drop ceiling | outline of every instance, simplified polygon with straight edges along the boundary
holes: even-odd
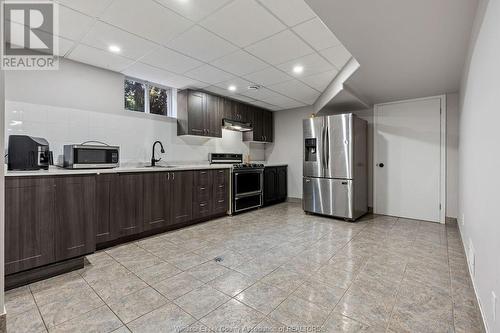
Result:
[[[352,56],[303,0],[56,0],[60,5],[60,55],[69,59],[119,72],[126,75],[180,89],[187,88],[200,88],[274,110],[311,105]],[[120,54],[114,54],[108,51],[110,45],[119,46]],[[249,85],[263,86],[258,91],[248,90]],[[303,66],[302,73],[294,73],[295,66]],[[228,90],[229,85],[237,88],[234,92]]]

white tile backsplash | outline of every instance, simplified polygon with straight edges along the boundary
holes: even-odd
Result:
[[[121,164],[148,163],[151,157],[151,149],[153,141],[160,140],[163,144],[167,153],[162,156],[163,160],[170,162],[200,162],[207,161],[209,152],[250,154],[253,160],[265,160],[265,154],[264,145],[247,143],[242,142],[242,133],[223,130],[221,138],[178,137],[176,120],[153,115],[148,115],[126,111],[108,113],[69,108],[12,101],[6,101],[6,143],[10,134],[23,134],[42,137],[47,139],[54,154],[54,163],[62,163],[63,145],[79,143],[91,140],[96,140],[121,147]]]

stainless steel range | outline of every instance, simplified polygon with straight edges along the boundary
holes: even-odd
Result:
[[[263,203],[263,176],[264,164],[249,163],[243,163],[243,154],[226,154],[212,153],[208,155],[210,164],[231,164],[231,177],[230,196],[231,208],[230,213],[233,214],[255,208],[261,207]]]

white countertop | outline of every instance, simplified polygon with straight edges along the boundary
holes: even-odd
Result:
[[[158,167],[132,166],[122,166],[110,169],[66,169],[52,165],[48,170],[24,171],[5,171],[5,176],[8,177],[31,176],[44,176],[67,175],[99,174],[129,173],[140,172],[164,172],[179,171],[194,170],[217,169],[229,169],[233,166],[230,164],[215,164],[202,163],[198,164],[178,164],[166,165],[158,164]],[[265,167],[287,166],[287,164],[273,163],[264,163]]]
[[[31,176],[44,176],[67,175],[97,174],[131,173],[138,172],[164,172],[194,170],[217,169],[230,169],[232,165],[222,164],[217,165],[201,164],[194,164],[192,165],[177,165],[157,167],[120,167],[109,169],[66,169],[54,166],[52,166],[47,170],[25,171],[6,171],[5,175],[8,177]]]

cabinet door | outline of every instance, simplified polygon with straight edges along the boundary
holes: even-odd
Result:
[[[55,261],[54,233],[55,219],[55,190],[53,178],[30,178],[26,177],[18,178],[7,177],[5,181],[5,274],[10,274],[51,263]]]
[[[264,141],[264,136],[263,115],[263,109],[253,107],[252,114],[253,137],[253,141]]]
[[[170,199],[169,176],[169,172],[156,172],[154,173],[147,173],[143,174],[144,190],[144,230],[149,230],[164,227],[168,225],[171,217],[170,206]]]
[[[212,192],[213,177],[210,170],[202,170],[198,171],[193,171],[193,196],[192,200],[193,206],[192,214],[193,212],[193,219],[197,219],[207,217],[212,214],[212,200],[213,190]]]
[[[224,98],[223,103],[223,118],[224,118],[232,120],[237,120],[236,117],[236,109],[237,105],[236,102],[230,99],[226,98]]]
[[[193,171],[178,171],[170,173],[171,193],[172,193],[171,206],[172,214],[171,225],[174,225],[187,222],[192,220],[192,204],[193,182]]]
[[[55,231],[56,259],[57,261],[81,256],[95,251],[95,244],[96,240],[95,236],[96,206],[96,190],[95,175],[90,176],[66,176],[55,178],[56,189],[56,227]]]
[[[193,135],[204,136],[206,132],[206,127],[205,98],[205,94],[200,92],[189,91],[187,104],[188,104],[187,110],[188,114],[188,126],[189,134]]]
[[[229,187],[229,170],[212,170],[213,187],[212,200],[212,214],[215,215],[226,213],[229,209]]]
[[[264,141],[267,142],[273,142],[273,130],[274,126],[273,121],[273,113],[270,111],[265,110],[264,109],[262,119],[263,117],[263,131]]]
[[[264,173],[264,203],[267,204],[272,202],[276,200],[277,192],[276,188],[277,180],[277,171],[275,167],[268,167],[270,168],[265,168]]]
[[[112,223],[116,224],[119,230],[118,233],[120,237],[136,234],[142,232],[143,226],[143,176],[141,173],[127,174],[122,174],[117,175],[116,182],[112,187],[112,207],[111,211],[112,215]]]
[[[113,182],[116,182],[118,175],[112,174],[108,175],[96,175],[96,208],[97,212],[96,223],[96,243],[101,243],[111,241],[118,238],[119,234],[119,226],[116,225],[111,218],[111,212],[112,202],[111,197]]]
[[[212,137],[222,137],[222,117],[220,105],[220,98],[214,95],[206,94],[206,99],[205,108],[207,123],[206,127],[207,131],[206,135]]]
[[[278,167],[277,170],[277,200],[282,201],[286,200],[287,198],[287,167]]]
[[[249,116],[250,115],[249,111],[249,107],[247,104],[241,103],[236,103],[236,114],[237,120],[241,121],[242,122],[251,122],[252,118],[251,120]]]

